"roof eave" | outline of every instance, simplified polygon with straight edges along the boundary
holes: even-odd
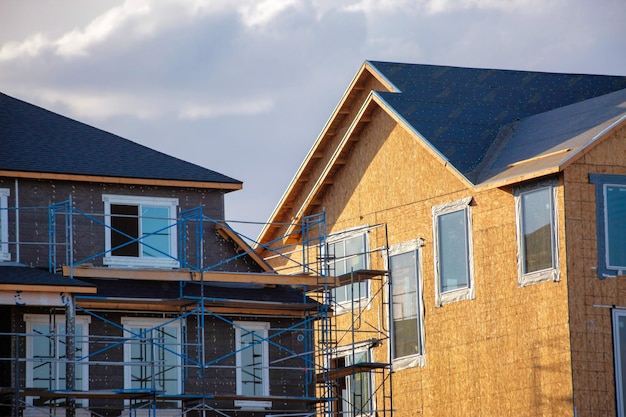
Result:
[[[84,182],[92,182],[118,184],[147,185],[159,186],[182,187],[186,187],[208,189],[220,189],[228,192],[243,189],[243,183],[239,182],[220,182],[200,181],[184,180],[162,179],[139,178],[104,176],[76,174],[36,172],[24,171],[0,170],[0,176],[29,179],[39,179]]]

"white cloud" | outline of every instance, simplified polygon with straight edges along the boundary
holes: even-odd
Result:
[[[344,7],[344,10],[352,12],[363,12],[369,15],[374,15],[380,12],[396,12],[399,10],[410,11],[408,10],[425,12],[428,14],[436,14],[456,12],[469,9],[498,10],[508,12],[518,12],[533,13],[540,9],[544,9],[562,1],[563,0],[416,0],[360,0]]]
[[[75,29],[70,32],[65,34],[61,38],[54,42],[57,48],[57,54],[66,56],[87,54],[87,49],[94,44],[105,40],[120,27],[126,23],[129,19],[149,13],[151,9],[147,0],[127,0],[120,6],[114,7],[88,24],[84,30]]]
[[[154,104],[150,105],[150,101],[145,98],[130,94],[123,94],[105,93],[101,91],[95,91],[73,92],[66,89],[62,90],[55,90],[49,89],[42,91],[38,91],[32,94],[40,98],[37,101],[47,108],[59,108],[68,109],[73,118],[83,119],[100,120],[115,116],[131,116],[140,119],[152,119],[164,112]]]
[[[183,107],[178,114],[179,119],[185,120],[206,119],[224,116],[241,115],[253,115],[267,113],[274,107],[274,103],[268,99],[260,99],[258,100],[251,100],[228,104],[210,105],[189,104]]]
[[[249,27],[256,27],[265,26],[283,12],[289,8],[296,6],[299,3],[295,0],[265,0],[259,3],[253,2],[240,6],[238,10],[245,25]]]
[[[38,55],[40,51],[49,45],[48,39],[42,34],[37,33],[30,36],[21,43],[15,42],[11,42],[7,43],[0,48],[0,61],[9,61],[24,56],[32,57]]]

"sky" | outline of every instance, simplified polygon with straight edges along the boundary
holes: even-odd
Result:
[[[118,135],[154,149],[243,181],[244,188],[226,195],[226,218],[233,228],[254,239],[271,214],[364,60],[373,60],[468,67],[611,75],[626,75],[626,1],[615,0],[0,0],[0,91],[4,93]]]

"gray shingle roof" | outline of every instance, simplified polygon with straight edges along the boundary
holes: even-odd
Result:
[[[476,170],[496,139],[501,128],[520,119],[593,98],[626,88],[626,77],[620,76],[569,74],[468,68],[369,61],[369,65],[396,88],[398,92],[376,92],[384,101],[462,174],[475,184],[478,180]]]
[[[4,94],[0,93],[0,170],[131,178],[241,184],[238,180],[154,150],[118,136],[36,106]]]
[[[74,279],[69,278],[59,274],[53,274],[43,269],[14,265],[0,265],[0,284],[11,284],[43,286],[76,287],[91,287],[94,285]]]

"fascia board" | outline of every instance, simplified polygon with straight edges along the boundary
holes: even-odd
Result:
[[[351,123],[331,157],[313,186],[311,190],[299,208],[295,216],[294,217],[295,221],[289,228],[286,234],[288,235],[293,231],[295,224],[302,216],[304,212],[320,190],[323,184],[328,177],[330,171],[342,153],[345,147],[357,126],[360,122],[367,109],[372,104],[375,92],[370,92],[370,93],[359,110],[356,116]]]

